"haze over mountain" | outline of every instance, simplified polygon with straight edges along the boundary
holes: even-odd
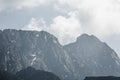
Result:
[[[52,72],[60,77],[61,79],[66,80],[74,80],[76,79],[81,80],[87,76],[102,76],[106,75],[120,76],[120,60],[118,56],[114,50],[109,47],[106,43],[100,41],[99,39],[92,35],[92,36],[85,34],[81,35],[83,36],[78,37],[76,42],[63,46],[60,44],[56,37],[55,37],[47,32],[43,31],[37,32],[39,31],[25,31],[19,30],[5,29],[7,30],[0,31],[0,69],[3,70],[13,73],[15,73],[20,70],[29,67],[27,66],[31,66],[37,69],[43,70],[47,71]]]

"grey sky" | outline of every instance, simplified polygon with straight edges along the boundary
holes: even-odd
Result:
[[[120,39],[120,0],[0,0],[0,29],[4,29],[8,28],[17,29],[36,30],[44,30],[49,32],[57,37],[58,37],[59,40],[61,44],[67,44],[76,40],[77,37],[83,33],[93,34],[94,35],[101,39],[102,41],[107,42],[118,54],[120,51],[120,47],[119,43]]]
[[[59,13],[55,11],[54,10],[51,6],[47,6],[43,7],[39,7],[31,9],[20,9],[8,10],[4,10],[0,12],[0,28],[15,28],[20,29],[24,26],[29,23],[30,19],[34,17],[35,18],[40,19],[38,18],[43,18],[50,24],[52,20],[52,18],[53,18],[58,15],[59,15]]]

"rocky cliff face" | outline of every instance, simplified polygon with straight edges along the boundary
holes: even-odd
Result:
[[[62,79],[66,80],[81,79],[88,75],[119,75],[120,73],[120,61],[116,53],[106,44],[102,42],[94,36],[90,36],[86,34],[82,35],[83,36],[78,37],[77,41],[74,43],[69,44],[65,46],[60,45],[56,37],[44,31],[39,32],[35,31],[30,31],[14,30],[8,29],[6,30],[0,31],[0,68],[1,70],[5,70],[12,73],[16,73],[16,72],[29,66],[31,66],[37,69],[43,70],[55,73],[56,74]]]
[[[115,51],[110,48],[107,44],[100,41],[99,39],[92,35],[90,36],[86,34],[81,35],[83,36],[78,37],[76,42],[65,46],[64,47],[69,54],[70,57],[72,57],[73,62],[75,66],[76,72],[79,68],[79,70],[78,74],[82,74],[79,77],[83,79],[85,75],[90,76],[104,76],[115,75],[119,75],[120,69],[119,71],[120,64],[120,60],[118,56],[115,52]]]
[[[0,56],[1,54],[0,63],[0,69],[1,69],[5,70],[9,72],[16,73],[16,72],[29,66],[31,66],[37,69],[39,69],[52,72],[56,74],[62,78],[62,79],[67,78],[73,79],[73,73],[71,71],[71,62],[70,58],[68,54],[59,43],[57,39],[52,35],[44,31],[39,32],[35,31],[31,31],[11,30],[5,30],[0,32]]]

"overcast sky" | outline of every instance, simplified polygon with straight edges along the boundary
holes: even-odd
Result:
[[[47,31],[56,36],[59,40],[62,45],[67,44],[75,41],[77,37],[84,33],[90,34],[91,35],[92,34],[96,36],[103,41],[107,43],[118,53],[120,53],[120,7],[120,0],[0,0],[0,29],[12,28],[13,29],[33,30],[39,30],[39,31],[43,30]]]

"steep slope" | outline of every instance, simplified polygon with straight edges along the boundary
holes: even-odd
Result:
[[[72,72],[73,68],[69,67],[71,66],[71,62],[69,57],[67,53],[59,43],[57,39],[52,35],[44,31],[39,32],[35,31],[26,31],[16,30],[6,29],[8,30],[0,31],[0,65],[0,69],[5,70],[9,72],[16,73],[16,72],[29,66],[31,66],[37,69],[48,71],[52,72],[56,74],[61,78],[64,79],[64,78],[67,79],[67,78],[70,79],[74,78]]]
[[[117,76],[119,75],[120,77],[120,62],[119,58],[115,52],[115,51],[110,48],[107,44],[100,41],[99,39],[92,35],[90,36],[86,34],[81,35],[83,36],[78,37],[76,42],[74,43],[72,43],[68,45],[64,46],[65,49],[69,54],[72,59],[75,66],[76,71],[79,70],[79,72],[77,72],[81,75],[79,77],[83,79],[84,79],[85,76],[108,76],[113,75]]]
[[[7,30],[0,31],[0,70],[4,70],[12,73],[16,73],[16,72],[26,68],[29,66],[31,66],[37,69],[38,69],[51,72],[57,75],[63,80],[74,80],[76,79],[81,80],[85,78],[87,76],[111,76],[109,75],[116,76],[120,75],[120,60],[115,51],[110,48],[107,44],[102,42],[97,38],[94,36],[90,36],[86,34],[81,35],[83,36],[78,37],[76,42],[69,44],[65,46],[61,46],[58,41],[57,38],[50,34],[44,31],[39,31],[41,32],[35,31],[25,31],[19,30],[5,29]]]

